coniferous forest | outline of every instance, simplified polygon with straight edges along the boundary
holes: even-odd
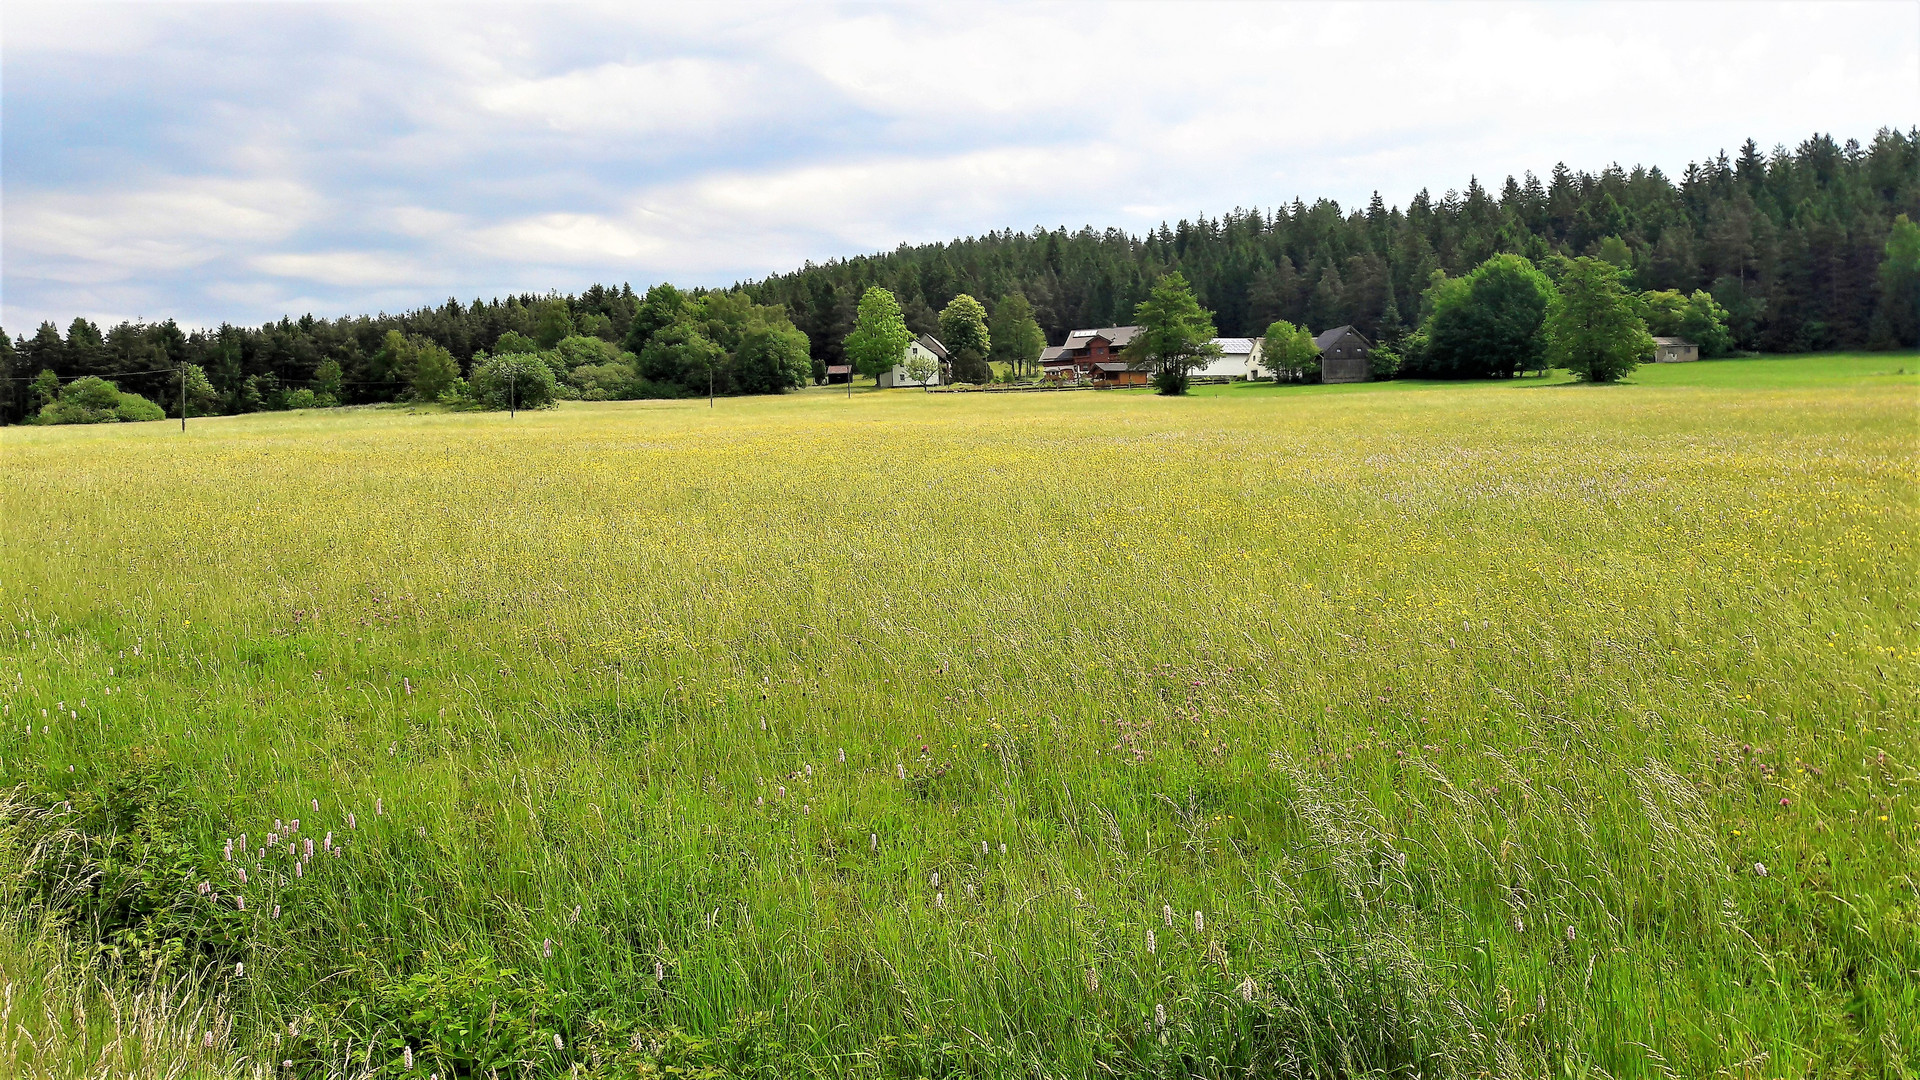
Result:
[[[96,375],[177,415],[184,364],[189,413],[231,413],[305,405],[390,402],[480,381],[488,354],[540,351],[555,365],[556,395],[601,398],[769,392],[799,384],[839,362],[860,296],[872,285],[892,290],[914,332],[937,332],[936,312],[962,292],[994,305],[1015,293],[1025,297],[1051,343],[1072,328],[1124,324],[1161,274],[1182,271],[1222,334],[1256,336],[1277,319],[1319,330],[1350,323],[1371,338],[1392,343],[1419,325],[1436,274],[1458,277],[1497,253],[1515,253],[1539,263],[1554,255],[1595,255],[1626,269],[1635,290],[1707,291],[1725,312],[1734,348],[1762,353],[1920,345],[1920,294],[1899,218],[1920,222],[1920,129],[1881,131],[1867,143],[1821,135],[1765,153],[1754,142],[1688,165],[1677,179],[1651,166],[1508,177],[1495,189],[1471,177],[1463,190],[1416,193],[1402,209],[1376,194],[1363,209],[1325,199],[1180,221],[1138,237],[1117,229],[1006,231],[818,264],[718,291],[595,285],[578,294],[447,302],[398,314],[286,318],[258,327],[183,328],[173,320],[99,327],[82,317],[11,339],[0,331],[0,417],[10,424],[38,414],[62,384]]]

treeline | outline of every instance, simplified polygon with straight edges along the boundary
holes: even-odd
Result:
[[[1706,292],[1725,313],[1731,348],[1766,351],[1896,347],[1920,344],[1920,316],[1904,278],[1888,284],[1889,239],[1897,215],[1920,219],[1920,130],[1881,130],[1868,146],[1820,135],[1764,155],[1754,143],[1688,167],[1676,183],[1655,166],[1508,178],[1497,193],[1473,179],[1463,191],[1416,194],[1404,210],[1375,196],[1365,209],[1349,210],[1330,200],[1179,222],[1138,237],[1115,229],[1009,231],[816,265],[716,292],[594,286],[577,295],[457,301],[395,315],[284,319],[263,326],[184,330],[171,320],[100,328],[83,318],[10,340],[0,331],[0,419],[14,423],[46,408],[49,386],[32,380],[50,370],[59,384],[92,375],[177,412],[180,367],[191,364],[204,378],[189,385],[189,411],[238,412],[306,404],[380,402],[419,396],[413,365],[428,344],[445,352],[470,392],[478,361],[501,353],[500,342],[552,359],[564,340],[590,338],[611,351],[575,343],[553,369],[556,396],[662,396],[778,391],[841,362],[860,298],[871,285],[893,291],[912,332],[938,332],[938,312],[962,292],[989,300],[1023,296],[1050,342],[1076,327],[1125,324],[1162,274],[1181,271],[1224,334],[1256,336],[1277,320],[1320,329],[1351,323],[1372,339],[1393,342],[1415,324],[1437,271],[1457,279],[1495,254],[1596,256],[1622,268],[1636,291]]]
[[[1366,209],[1348,210],[1329,200],[1185,221],[1137,237],[1115,229],[1009,231],[807,267],[747,286],[758,301],[781,304],[830,362],[836,362],[861,294],[873,284],[893,291],[914,331],[933,330],[936,311],[957,292],[987,298],[1023,294],[1051,342],[1074,328],[1125,324],[1162,274],[1180,271],[1225,335],[1254,336],[1281,320],[1321,330],[1351,323],[1370,339],[1391,341],[1413,323],[1436,270],[1458,278],[1497,253],[1515,253],[1544,266],[1549,255],[1598,256],[1626,268],[1635,290],[1709,292],[1727,312],[1735,349],[1780,352],[1913,345],[1920,334],[1912,311],[1885,306],[1878,272],[1896,215],[1920,219],[1920,127],[1904,132],[1883,129],[1868,146],[1820,135],[1765,155],[1750,139],[1737,154],[1689,165],[1677,183],[1656,167],[1608,168],[1595,175],[1556,166],[1547,177],[1507,178],[1497,193],[1477,181],[1437,198],[1423,190],[1402,211],[1375,195]]]

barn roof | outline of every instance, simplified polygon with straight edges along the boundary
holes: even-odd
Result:
[[[1095,363],[1093,367],[1099,370],[1107,372],[1119,372],[1133,370],[1133,366],[1125,362],[1110,362]]]
[[[1254,340],[1250,338],[1238,337],[1218,338],[1212,339],[1212,344],[1219,346],[1223,355],[1242,355],[1251,354],[1254,346]]]
[[[1695,347],[1695,343],[1683,338],[1678,337],[1656,336],[1652,339],[1656,345],[1667,346]]]
[[[950,359],[949,353],[940,341],[930,334],[921,334],[916,339],[917,343],[943,361]]]
[[[1323,351],[1345,334],[1351,333],[1364,344],[1371,345],[1350,323],[1323,332],[1314,338],[1315,346]]]

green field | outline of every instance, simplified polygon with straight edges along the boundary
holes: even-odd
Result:
[[[1914,1076],[1920,1069],[1920,626],[1915,617],[1920,357],[1880,353],[1645,367],[1631,382],[1209,387],[1184,400],[1131,392],[1033,394],[807,393],[775,398],[581,404],[515,417],[373,408],[0,433],[0,746],[4,1074],[111,1075],[498,1076]]]

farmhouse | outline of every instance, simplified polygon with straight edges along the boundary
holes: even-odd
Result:
[[[1043,349],[1040,359],[1042,372],[1048,380],[1071,381],[1098,378],[1114,378],[1129,367],[1118,354],[1143,328],[1138,326],[1122,326],[1071,331],[1063,345]]]
[[[1370,343],[1351,325],[1345,325],[1318,334],[1313,340],[1321,355],[1321,378],[1324,383],[1347,383],[1365,381],[1370,377]]]
[[[941,342],[930,334],[921,334],[907,345],[906,353],[901,362],[879,376],[879,385],[883,388],[937,386],[943,383],[948,370],[949,354]],[[931,361],[932,373],[923,380],[915,379],[908,371],[909,362],[916,357]]]
[[[1658,363],[1676,363],[1697,361],[1699,357],[1698,345],[1679,337],[1654,337],[1654,361]]]
[[[1214,358],[1204,367],[1193,370],[1190,374],[1195,378],[1260,379],[1264,343],[1261,338],[1216,338],[1210,343],[1220,348],[1220,355]]]

